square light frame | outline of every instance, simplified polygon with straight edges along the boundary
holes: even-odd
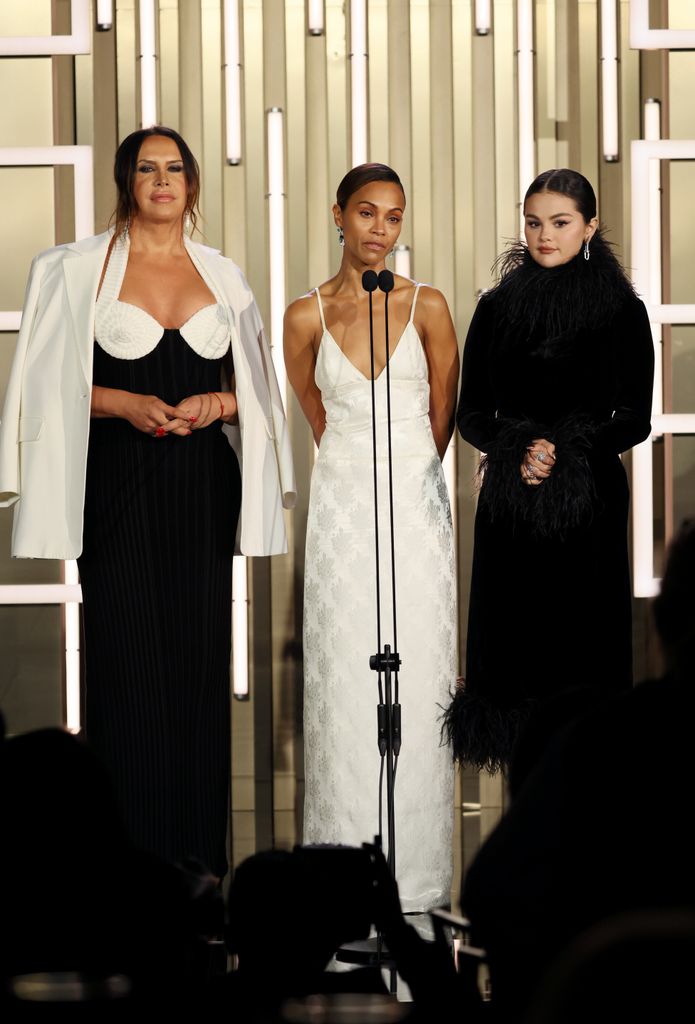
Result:
[[[0,167],[15,166],[74,166],[74,177],[75,240],[88,237],[94,233],[94,203],[93,158],[92,146],[14,147],[0,147]],[[14,332],[19,330],[21,319],[21,310],[17,311],[0,311],[0,332]]]
[[[69,54],[86,54],[91,52],[91,24],[89,0],[70,0],[71,22],[71,34],[39,36],[0,36],[0,56],[47,56]]]
[[[650,160],[695,160],[695,140],[662,140],[633,140],[631,144],[632,262],[634,285],[644,300],[651,324],[695,324],[695,304],[665,304],[651,294],[651,261],[660,239],[652,237],[650,229],[653,217],[644,215],[644,201],[653,202],[653,193],[649,186]],[[633,589],[636,597],[654,597],[659,591],[660,579],[654,575],[653,504],[653,439],[664,434],[676,435],[695,434],[695,413],[653,414],[651,436],[633,449],[632,467],[633,477]],[[662,359],[661,344],[655,344],[656,359]],[[657,382],[663,379],[663,371],[654,375]]]
[[[662,49],[666,50],[695,49],[695,28],[675,30],[667,29],[651,29],[649,25],[649,0],[630,0],[629,44],[631,49],[652,50]]]

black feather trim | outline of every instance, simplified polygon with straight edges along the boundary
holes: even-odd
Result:
[[[506,770],[510,763],[517,738],[530,716],[536,702],[528,699],[515,706],[502,707],[476,694],[469,693],[465,686],[460,686],[451,696],[451,702],[442,714],[441,740],[451,746],[453,758],[462,766],[470,766],[493,773]]]
[[[532,343],[534,353],[545,358],[560,355],[571,347],[579,331],[585,329],[594,330],[608,323],[623,307],[628,298],[635,295],[634,288],[601,232],[597,231],[590,243],[590,260],[584,260],[582,249],[571,261],[554,268],[545,268],[535,262],[524,242],[515,242],[499,257],[496,266],[500,279],[494,290],[501,334],[510,349]]]
[[[569,531],[589,525],[596,511],[596,494],[593,477],[587,456],[590,450],[595,427],[583,417],[570,416],[550,426],[526,420],[501,420],[498,434],[481,460],[479,471],[482,477],[480,501],[487,509],[491,520],[500,519],[511,521],[512,528],[518,522],[527,523],[534,535],[543,538],[563,538]],[[530,443],[536,438],[545,438],[556,445],[556,460],[550,476],[537,486],[529,486],[523,480],[520,469]]]

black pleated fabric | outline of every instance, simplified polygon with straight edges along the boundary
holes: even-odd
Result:
[[[111,771],[131,835],[140,846],[174,862],[186,857],[198,858],[220,877],[227,870],[225,846],[230,771],[229,672],[231,637],[231,579],[235,532],[240,507],[241,483],[238,462],[218,423],[183,437],[152,438],[119,419],[92,420],[88,459],[83,551],[79,564],[83,594],[86,664],[86,737]],[[95,344],[94,384],[157,396],[173,405],[190,395],[219,389],[220,361],[204,359],[187,345],[177,330],[166,330],[155,350],[137,360],[115,359]]]

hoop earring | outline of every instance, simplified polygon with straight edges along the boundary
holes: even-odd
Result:
[[[342,227],[337,227],[338,235],[338,241],[340,246],[344,246],[345,243],[343,230]]]
[[[590,260],[590,256],[589,243],[587,239],[584,244],[584,250],[583,254],[585,262]]]

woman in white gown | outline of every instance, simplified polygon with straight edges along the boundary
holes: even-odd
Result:
[[[285,355],[288,376],[320,448],[313,472],[307,532],[304,601],[304,710],[305,776],[304,843],[371,843],[379,828],[379,752],[377,742],[377,674],[369,668],[369,655],[376,653],[375,534],[368,296],[361,285],[364,270],[380,271],[398,239],[405,206],[404,190],[395,171],[381,164],[365,164],[351,170],[341,182],[333,212],[344,254],[338,274],[289,306],[285,318]],[[450,751],[440,745],[440,716],[457,673],[456,581],[450,508],[441,462],[453,429],[459,361],[456,337],[446,301],[439,291],[398,276],[389,298],[389,330],[398,648],[402,661],[399,682],[403,737],[395,784],[396,868],[403,909],[414,913],[450,901],[452,862],[453,772]],[[384,292],[374,292],[375,363],[381,586],[381,645],[393,644],[387,454]]]

